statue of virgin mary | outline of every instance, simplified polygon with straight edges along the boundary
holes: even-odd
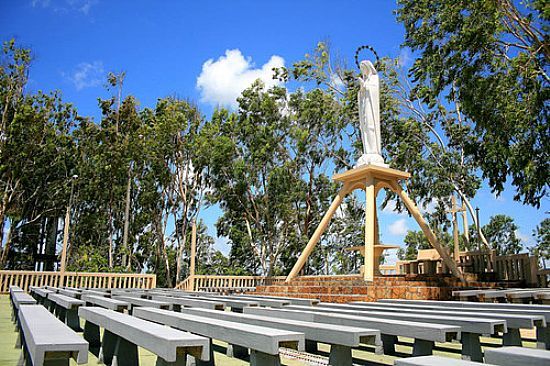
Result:
[[[380,119],[379,92],[379,75],[371,62],[363,60],[360,64],[361,76],[359,79],[360,85],[360,89],[358,95],[358,103],[360,127],[363,149],[363,153],[357,162],[356,167],[372,164],[380,166],[387,167],[381,154]]]

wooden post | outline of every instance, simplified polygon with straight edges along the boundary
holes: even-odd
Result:
[[[463,275],[457,266],[455,262],[451,259],[446,251],[439,242],[437,238],[433,233],[414,202],[409,197],[397,182],[391,182],[391,187],[394,192],[398,194],[409,211],[421,228],[430,243],[438,252],[444,263],[451,271],[453,275],[463,281],[465,281]]]
[[[365,238],[364,272],[364,281],[374,281],[374,250],[376,231],[376,203],[375,182],[372,175],[368,175],[366,179],[365,194],[366,192],[366,207]]]
[[[457,263],[459,260],[459,238],[458,225],[457,210],[458,208],[456,204],[456,199],[454,195],[452,197],[452,204],[453,230],[454,252],[453,251],[454,259]]]
[[[192,223],[192,228],[191,249],[190,268],[191,288],[193,292],[195,290],[194,286],[195,274],[195,267],[196,245],[196,223],[194,220]]]
[[[350,184],[345,184],[334,199],[311,238],[299,257],[285,281],[285,282],[289,282],[296,277],[305,264],[309,256],[318,242],[321,236],[325,230],[329,223],[336,210],[340,205],[345,197],[349,192]]]
[[[64,232],[62,248],[60,268],[60,282],[59,286],[63,286],[64,284],[64,278],[66,267],[66,259],[68,240],[69,233],[70,217],[70,205],[68,205],[66,210],[66,214],[64,224]]]
[[[465,206],[464,200],[462,200],[462,204],[461,206],[465,209],[462,211],[463,227],[464,236],[467,244],[470,240],[469,237],[468,217],[467,209],[466,211]]]

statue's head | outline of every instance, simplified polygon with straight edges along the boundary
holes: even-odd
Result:
[[[370,62],[372,61],[364,60],[360,62],[360,68],[361,72],[364,76],[368,78],[371,75],[376,75],[377,73],[376,69],[375,69],[373,64]]]

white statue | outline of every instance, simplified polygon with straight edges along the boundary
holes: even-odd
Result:
[[[363,147],[363,153],[357,162],[356,167],[372,164],[380,166],[387,167],[381,154],[380,119],[379,92],[379,75],[371,62],[363,60],[360,64],[361,76],[359,79],[360,85],[360,89],[358,95],[358,104],[361,136]]]

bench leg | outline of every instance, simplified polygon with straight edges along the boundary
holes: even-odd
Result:
[[[66,319],[66,309],[60,306],[56,306],[56,315],[61,322],[65,323]]]
[[[250,366],[280,366],[281,364],[279,355],[273,355],[261,352],[255,350],[251,350],[250,359]]]
[[[550,327],[537,327],[536,330],[537,348],[542,349],[550,350]]]
[[[106,365],[111,365],[113,358],[116,342],[118,337],[114,334],[107,330],[104,330],[103,339],[102,338],[100,353],[98,359]]]
[[[462,332],[461,336],[462,350],[462,359],[480,362],[483,362],[483,356],[481,348],[480,339],[479,334],[477,334],[466,332]]]
[[[73,308],[66,311],[66,323],[70,328],[76,332],[82,332],[82,328],[80,326],[80,321],[78,316],[78,312],[77,308]]]
[[[389,355],[394,355],[395,353],[395,345],[397,341],[397,336],[393,335],[383,334],[381,334],[381,338],[383,345],[383,350],[384,354]]]
[[[416,338],[415,338],[413,346],[413,356],[423,356],[432,355],[433,351],[434,342],[432,341],[424,340]]]
[[[138,352],[137,345],[132,343],[121,337],[117,337],[117,339],[113,357],[112,366],[134,366],[139,365],[139,357]]]
[[[305,343],[305,350],[306,352],[314,354],[318,352],[318,343],[315,341],[307,340],[306,338]]]
[[[245,359],[249,356],[248,349],[248,348],[237,345],[232,344],[228,344],[227,349],[227,355],[228,357],[232,357],[240,359]]]
[[[85,322],[83,338],[89,343],[89,351],[97,357],[99,357],[100,347],[101,349],[100,331],[99,326],[88,321]]]
[[[207,361],[200,360],[199,358],[188,355],[188,366],[215,366],[215,365],[213,342],[211,338],[209,340],[209,360]],[[228,347],[229,349],[229,344]]]
[[[347,346],[340,345],[336,345],[332,344],[330,349],[329,360],[328,365],[333,366],[353,366],[352,357],[352,352],[351,347]]]
[[[156,360],[155,366],[186,366],[187,364],[187,355],[183,354],[184,355],[178,354],[176,357],[176,361],[172,362],[169,362],[165,360],[160,357],[157,357],[157,362]]]
[[[516,328],[508,328],[508,332],[503,334],[503,346],[522,346],[521,336],[520,334],[520,330]]]

